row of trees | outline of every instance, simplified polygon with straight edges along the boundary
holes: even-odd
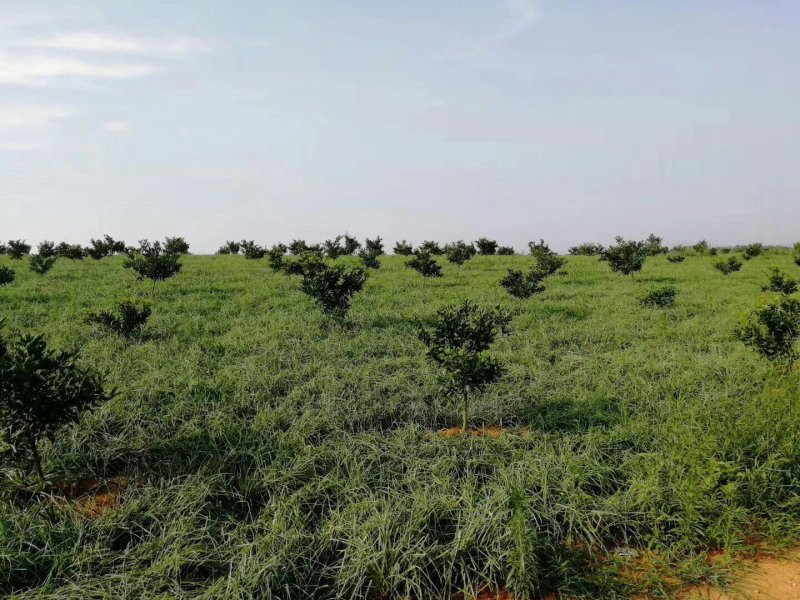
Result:
[[[87,246],[63,242],[57,243],[47,240],[38,244],[36,255],[42,259],[57,258],[66,258],[72,260],[81,260],[88,257],[97,260],[120,254],[130,254],[138,249],[133,246],[127,246],[124,241],[116,240],[107,234],[98,239],[92,238]],[[12,258],[18,260],[30,254],[32,249],[31,245],[22,240],[11,240],[6,244],[0,244],[0,255],[6,254]],[[189,245],[183,237],[166,237],[164,245],[169,252],[176,254],[187,254],[189,250]]]
[[[110,256],[128,253],[135,248],[106,235],[98,239],[91,239],[87,246],[62,242],[57,244],[46,240],[38,245],[37,253],[45,257],[55,256],[77,260],[87,257],[98,260]],[[663,244],[663,238],[651,233],[641,244],[647,257],[670,253],[679,256],[692,252],[698,255],[715,255],[741,251],[744,259],[748,260],[763,253],[766,249],[760,242],[738,247],[713,248],[704,239],[692,246],[679,245],[669,248]],[[514,255],[514,247],[500,245],[496,240],[483,237],[468,245],[461,241],[444,245],[432,240],[423,241],[417,248],[405,240],[399,241],[393,247],[394,255],[409,256],[420,253],[427,253],[433,256],[448,255],[456,245],[472,247],[475,255]],[[346,233],[317,244],[309,244],[300,238],[285,245],[287,252],[296,256],[309,251],[333,259],[367,251],[374,255],[384,255],[382,242],[379,252],[369,246],[370,240],[366,241],[364,249],[356,238]],[[251,240],[232,241],[228,240],[216,252],[223,255],[240,254],[252,259],[263,258],[270,251]],[[24,240],[17,239],[0,244],[0,255],[6,254],[15,259],[20,259],[30,254],[33,247]],[[584,243],[568,248],[569,255],[588,256],[601,256],[609,250],[600,243]],[[167,237],[163,245],[172,253],[185,254],[189,252],[189,245],[183,237]],[[800,260],[800,250],[795,248],[798,262]]]
[[[127,256],[122,266],[133,270],[140,280],[152,280],[154,292],[156,282],[164,280],[181,271],[180,256],[188,251],[188,244],[181,238],[166,238],[165,243],[142,240],[137,247],[123,245],[107,236],[105,240],[93,240],[93,257],[97,259],[123,252]],[[34,272],[42,275],[50,271],[59,257],[76,258],[59,251],[59,246],[47,241],[39,244],[37,254],[32,255],[29,260],[30,269]],[[15,272],[9,266],[0,266],[0,286],[13,282],[15,278]]]
[[[746,261],[761,254],[766,250],[762,243],[755,243],[739,247],[711,247],[707,240],[702,240],[691,246],[679,245],[669,248],[663,244],[663,239],[651,233],[642,243],[648,256],[671,253],[681,256],[691,252],[701,256],[715,256],[719,254],[727,254],[737,251],[742,251]],[[569,255],[584,256],[601,256],[607,249],[602,245],[597,243],[584,243],[568,248]]]

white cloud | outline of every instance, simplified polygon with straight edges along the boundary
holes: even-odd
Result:
[[[44,39],[20,42],[15,45],[31,48],[110,54],[131,54],[144,56],[173,57],[200,53],[207,50],[207,46],[199,40],[186,36],[176,35],[160,39],[136,37],[123,34],[118,34],[91,32],[74,32],[72,33],[59,33]]]
[[[21,56],[0,52],[0,84],[23,85],[38,85],[50,82],[55,79],[70,78],[79,78],[119,80],[133,79],[153,73],[156,69],[152,66],[144,64],[128,64],[91,62],[79,59],[47,56]]]
[[[107,121],[102,124],[102,128],[106,131],[110,133],[118,134],[122,134],[126,133],[131,129],[131,125],[128,121],[118,120],[110,120],[112,121]]]
[[[47,146],[52,142],[50,132],[58,122],[74,116],[74,112],[68,108],[53,106],[26,106],[0,106],[0,151],[36,150]]]
[[[31,139],[9,140],[4,140],[0,139],[0,151],[14,151],[37,150],[44,148],[50,144],[50,139]]]
[[[4,137],[12,132],[39,132],[49,129],[56,121],[73,116],[73,111],[62,107],[34,106],[7,106],[0,108],[0,136]]]

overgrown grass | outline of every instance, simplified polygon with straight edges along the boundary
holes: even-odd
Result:
[[[45,468],[68,481],[124,476],[129,482],[118,508],[90,517],[66,503],[18,493],[6,482],[0,517],[0,594],[22,597],[59,598],[201,597],[206,598],[452,598],[458,591],[470,596],[483,587],[506,588],[523,599],[558,590],[566,597],[625,597],[643,587],[668,590],[669,578],[628,576],[635,560],[616,557],[617,548],[648,549],[685,582],[717,576],[701,556],[709,549],[743,547],[760,537],[783,540],[795,535],[800,514],[800,377],[775,368],[735,339],[733,332],[740,315],[754,306],[771,266],[797,273],[789,252],[769,251],[727,278],[712,267],[716,257],[689,256],[682,264],[670,264],[664,256],[649,258],[636,280],[614,274],[594,257],[568,257],[565,274],[549,278],[546,291],[528,300],[513,299],[497,284],[509,268],[526,269],[531,257],[479,256],[458,267],[440,259],[445,277],[429,280],[404,267],[405,257],[386,257],[353,301],[350,327],[329,326],[294,278],[272,273],[266,262],[234,256],[183,257],[184,271],[159,286],[146,336],[137,342],[100,334],[84,322],[86,314],[121,296],[149,298],[149,288],[122,267],[123,258],[58,262],[46,279],[19,268],[16,282],[0,289],[0,310],[9,330],[43,333],[55,348],[81,349],[84,362],[108,373],[120,393],[43,452]],[[511,309],[514,335],[497,341],[492,351],[507,367],[507,375],[472,404],[472,423],[506,427],[503,436],[441,437],[436,430],[459,424],[459,408],[441,395],[413,323],[466,298]],[[652,285],[673,285],[680,291],[674,308],[666,312],[640,307],[638,295]]]

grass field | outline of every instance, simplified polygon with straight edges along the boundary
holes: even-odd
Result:
[[[529,265],[530,256],[477,257],[459,268],[442,261],[445,277],[428,281],[404,266],[404,257],[386,257],[354,300],[350,327],[327,326],[318,308],[298,290],[298,278],[272,273],[266,263],[235,256],[185,257],[182,273],[158,285],[144,339],[130,343],[85,324],[86,314],[131,296],[150,297],[150,286],[122,267],[123,258],[59,262],[47,276],[31,274],[25,261],[0,260],[16,269],[17,281],[0,289],[0,309],[8,332],[40,332],[58,349],[80,349],[83,363],[103,370],[120,393],[44,449],[45,468],[63,481],[114,480],[121,490],[109,509],[87,512],[74,502],[24,496],[5,483],[0,522],[0,595],[48,598],[453,598],[486,589],[507,590],[520,600],[560,591],[563,597],[624,598],[643,590],[666,595],[679,584],[719,578],[721,568],[705,559],[707,550],[744,548],[762,539],[780,543],[796,536],[800,513],[800,375],[778,369],[733,337],[737,320],[759,302],[770,266],[800,275],[788,251],[769,251],[726,278],[713,268],[714,257],[691,256],[681,265],[653,256],[635,278],[614,274],[594,257],[569,257],[565,274],[547,279],[547,291],[526,301],[512,298],[497,284],[508,268]],[[440,308],[470,298],[485,306],[500,303],[513,313],[512,335],[498,340],[491,352],[507,366],[507,374],[473,403],[472,420],[478,426],[502,426],[500,436],[442,436],[439,431],[460,424],[459,406],[443,397],[413,324]],[[640,307],[638,297],[645,289],[668,283],[679,289],[675,307],[663,310]]]

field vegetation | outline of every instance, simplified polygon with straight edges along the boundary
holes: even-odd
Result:
[[[726,581],[726,563],[709,559],[720,551],[791,542],[800,535],[800,376],[796,363],[800,318],[796,289],[800,251],[759,246],[733,270],[705,243],[666,254],[660,239],[575,246],[567,257],[557,256],[544,242],[532,243],[533,256],[509,255],[487,237],[476,246],[399,242],[396,256],[385,256],[380,238],[364,244],[347,235],[316,246],[297,240],[270,252],[254,242],[226,242],[216,256],[192,256],[182,237],[130,247],[104,239],[91,246],[97,260],[74,260],[48,246],[57,259],[44,276],[27,267],[26,242],[9,242],[0,258],[0,374],[3,433],[0,443],[0,596],[20,598],[460,599],[496,591],[525,600],[556,593],[565,598],[666,597],[685,584]]]

